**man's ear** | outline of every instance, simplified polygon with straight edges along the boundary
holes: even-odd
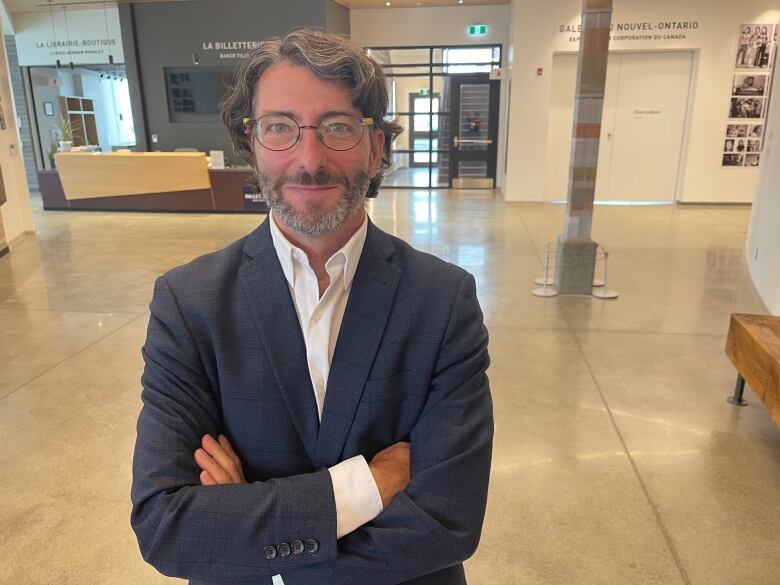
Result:
[[[377,174],[381,167],[384,148],[385,136],[382,130],[378,129],[374,129],[371,136],[371,155],[369,173],[372,178]]]

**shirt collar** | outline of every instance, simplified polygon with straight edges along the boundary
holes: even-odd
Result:
[[[273,244],[275,249],[285,277],[290,286],[295,287],[295,277],[294,262],[298,262],[308,264],[308,259],[304,251],[290,243],[278,227],[271,210],[268,217]],[[345,291],[349,288],[354,278],[367,235],[368,217],[367,212],[361,225],[345,244],[328,259],[326,266],[338,255],[343,255],[344,260],[343,267],[343,284]]]

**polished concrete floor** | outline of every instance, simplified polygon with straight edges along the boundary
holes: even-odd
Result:
[[[595,211],[594,238],[610,251],[608,287],[620,292],[619,300],[533,297],[533,278],[541,275],[545,245],[561,231],[564,207],[544,204],[506,204],[489,192],[384,191],[369,209],[379,226],[475,273],[491,337],[491,379],[495,402],[496,434],[489,506],[480,549],[466,565],[471,585],[560,584],[614,584],[777,585],[780,575],[780,431],[750,392],[749,407],[740,410],[725,403],[736,376],[723,351],[730,312],[762,312],[751,289],[741,256],[750,212],[747,208],[691,207],[600,207]],[[147,584],[171,582],[143,563],[128,522],[130,466],[139,396],[140,356],[153,280],[166,269],[224,245],[254,228],[258,216],[42,212],[35,211],[37,237],[23,237],[0,262],[0,574],[1,584]]]

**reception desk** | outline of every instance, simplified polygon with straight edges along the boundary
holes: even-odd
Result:
[[[44,209],[61,210],[221,212],[266,212],[266,208],[252,188],[252,173],[248,167],[225,169],[209,169],[205,154],[198,152],[155,152],[75,153],[68,152],[55,154],[57,170],[37,172]]]

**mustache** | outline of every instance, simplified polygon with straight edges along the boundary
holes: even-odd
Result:
[[[284,175],[280,177],[275,181],[274,188],[278,191],[286,184],[290,183],[305,186],[318,186],[338,184],[344,187],[349,187],[349,179],[345,175],[341,175],[330,173],[324,170],[320,170],[313,174],[306,171],[301,171],[293,175]]]

